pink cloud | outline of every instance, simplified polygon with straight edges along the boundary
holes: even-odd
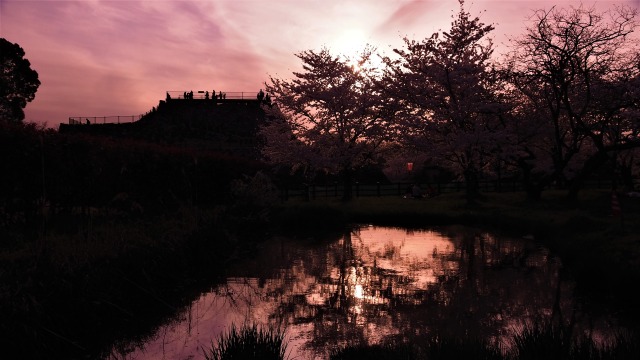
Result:
[[[364,33],[364,39],[384,51],[390,46],[401,46],[401,36],[420,39],[449,26],[452,13],[459,7],[456,0],[367,0],[333,1],[329,0],[279,1],[217,0],[213,1],[163,0],[91,0],[47,1],[0,0],[0,36],[22,46],[42,82],[35,99],[25,110],[27,121],[46,122],[53,127],[73,116],[133,115],[147,112],[163,98],[167,90],[215,89],[225,91],[257,91],[270,76],[288,77],[301,66],[294,54],[304,50],[335,46],[347,31]],[[497,23],[495,37],[522,31],[524,17],[532,9],[549,6],[558,2],[507,1],[489,0],[466,3],[471,14],[478,14],[485,23]],[[579,4],[578,0],[558,4]]]

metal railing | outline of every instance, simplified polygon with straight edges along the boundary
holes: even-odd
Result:
[[[213,94],[213,90],[181,91],[176,91],[172,90],[167,92],[167,99],[203,99],[232,100],[257,100],[257,96],[258,92],[223,92],[219,91]],[[193,97],[189,97],[191,93],[193,93]]]
[[[214,94],[208,90],[188,91],[177,91],[174,90],[166,92],[166,100],[173,99],[187,100],[196,99],[208,99],[221,101],[228,100],[257,100],[257,96],[258,92],[218,92]],[[145,114],[139,115],[128,115],[124,116],[120,115],[112,116],[91,116],[71,117],[67,118],[70,125],[110,124],[132,123],[141,119]],[[192,97],[189,95],[193,93]]]
[[[341,197],[344,192],[344,186],[340,183],[336,183],[330,184],[303,184],[284,186],[280,188],[280,195],[282,199],[299,198],[307,198],[311,199],[320,198],[330,198]],[[376,197],[395,196],[402,197],[404,196],[411,197],[413,183],[409,182],[395,183],[359,183],[357,182],[352,185],[352,195],[355,197]],[[480,192],[521,192],[525,191],[523,183],[518,180],[483,180],[478,183]],[[426,198],[437,194],[452,193],[456,193],[465,191],[465,186],[464,182],[450,182],[444,183],[435,182],[431,183],[418,183],[422,193]],[[611,189],[612,185],[612,181],[608,179],[593,179],[585,182],[583,189]],[[640,188],[640,180],[634,180],[634,188]]]
[[[69,125],[79,125],[102,124],[111,124],[132,123],[138,121],[144,116],[142,115],[128,115],[124,116],[120,115],[114,116],[108,116],[76,117],[69,117]]]

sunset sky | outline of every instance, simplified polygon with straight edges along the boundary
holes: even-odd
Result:
[[[393,47],[400,47],[404,36],[418,40],[426,38],[436,31],[449,29],[451,17],[459,8],[457,0],[177,0],[36,0],[0,0],[0,36],[22,47],[34,70],[38,72],[41,83],[34,100],[25,109],[26,121],[44,123],[54,128],[72,116],[84,117],[143,114],[159,103],[167,91],[211,90],[257,92],[271,76],[287,78],[300,69],[300,61],[294,54],[304,50],[318,50],[325,45],[336,53],[349,53],[367,43],[376,46],[381,53],[389,53]],[[532,10],[560,6],[579,5],[580,1],[532,1],[468,0],[464,6],[474,16],[479,16],[484,23],[496,25],[493,37],[497,52],[506,52],[507,37],[520,35]],[[615,4],[625,4],[635,7],[640,6],[640,0],[584,2],[584,5],[606,9]]]

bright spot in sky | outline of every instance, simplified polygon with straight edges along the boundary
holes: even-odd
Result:
[[[375,54],[369,57],[369,61],[364,64],[360,63],[363,54],[368,48],[374,50],[375,46],[367,35],[363,30],[356,28],[353,28],[340,32],[337,36],[335,41],[327,46],[331,54],[335,56],[339,56],[347,60],[348,64],[355,69],[366,68],[382,68],[382,62],[379,57]]]
[[[333,54],[337,55],[341,55],[349,58],[353,58],[360,54],[364,49],[367,43],[367,38],[363,31],[358,29],[350,29],[341,33],[338,38],[334,44],[330,45],[330,49]]]

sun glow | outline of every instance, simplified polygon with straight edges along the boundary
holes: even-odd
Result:
[[[339,33],[335,42],[331,49],[332,53],[346,59],[349,65],[355,68],[360,68],[361,66],[360,62],[362,55],[367,49],[369,45],[366,34],[361,29],[350,29]]]
[[[339,56],[346,60],[347,64],[356,70],[359,70],[364,68],[373,69],[379,69],[383,67],[383,64],[380,58],[375,52],[375,46],[371,44],[365,32],[360,29],[354,28],[340,32],[336,37],[336,40],[330,48],[331,52],[335,55]],[[372,52],[366,61],[362,62],[363,56],[368,52]]]
[[[351,59],[356,57],[365,49],[367,42],[367,38],[363,31],[358,29],[351,29],[341,32],[338,36],[336,42],[335,41],[333,51],[337,54]]]

